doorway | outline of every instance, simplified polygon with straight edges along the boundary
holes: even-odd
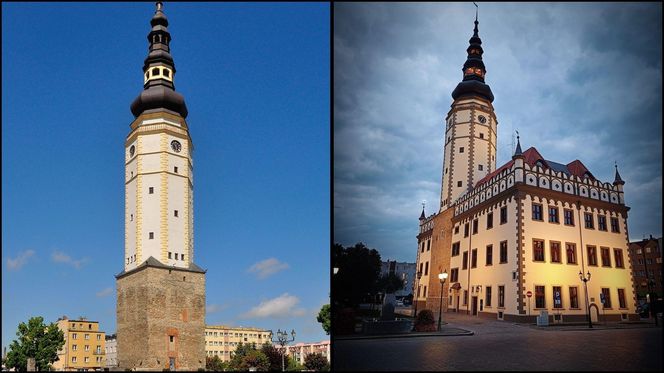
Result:
[[[460,297],[458,294],[456,297],[456,308],[455,312],[459,312],[459,308],[460,302],[459,304],[460,298]]]
[[[591,320],[593,323],[597,323],[599,319],[599,310],[597,305],[593,303],[591,303],[589,308],[590,308],[589,314],[590,313]]]
[[[170,359],[169,357],[169,370],[171,371],[175,371],[175,358],[171,357]]]
[[[472,315],[475,316],[477,315],[477,308],[478,298],[477,296],[473,296],[472,299],[472,305],[471,309],[472,311]]]

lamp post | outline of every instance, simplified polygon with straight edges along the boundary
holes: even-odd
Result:
[[[284,360],[286,349],[285,351],[285,346],[290,342],[294,341],[296,333],[293,329],[291,332],[292,339],[288,339],[288,333],[286,330],[282,331],[279,328],[276,336],[277,340],[272,339],[273,335],[272,329],[269,332],[269,336],[272,342],[278,343],[281,347],[282,351],[282,371],[285,371],[285,364]]]
[[[417,298],[419,298],[419,282],[422,276],[422,272],[420,271],[416,272],[417,282],[416,288],[417,292],[413,292],[417,294],[417,297],[413,298],[415,299],[415,305],[413,318],[417,316]]]
[[[587,282],[590,281],[591,275],[589,271],[587,273],[587,277],[583,275],[582,271],[579,272],[579,277],[584,284],[585,295],[586,301],[586,305],[587,317],[589,325],[589,328],[592,328],[592,322],[590,316],[589,302],[588,299]]]
[[[442,311],[443,294],[444,284],[448,275],[445,269],[443,272],[438,275],[441,284],[440,305],[439,310],[438,327],[438,331],[442,330],[441,329]]]

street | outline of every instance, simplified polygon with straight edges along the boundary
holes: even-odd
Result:
[[[333,370],[569,370],[662,371],[662,327],[639,327],[620,329],[569,330],[543,329],[501,321],[480,319],[447,312],[443,317],[450,327],[458,327],[476,332],[474,336],[434,337],[413,337],[386,339],[348,340],[334,341]]]

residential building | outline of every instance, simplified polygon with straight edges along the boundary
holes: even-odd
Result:
[[[416,268],[416,263],[399,262],[389,260],[381,262],[381,276],[389,274],[393,274],[403,280],[404,284],[404,288],[396,292],[395,291],[395,296],[399,298],[413,293]]]
[[[174,88],[175,63],[170,53],[171,36],[162,3],[157,1],[155,14],[150,21],[151,30],[148,34],[149,52],[142,68],[143,89],[129,107],[134,117],[125,141],[125,243],[123,259],[124,270],[116,276],[117,300],[117,360],[120,369],[163,370],[196,370],[205,368],[205,271],[194,263],[193,188],[193,145],[186,119],[188,112],[183,96]]]
[[[629,244],[629,255],[632,266],[632,273],[636,290],[636,296],[640,303],[645,303],[647,299],[646,295],[650,292],[655,299],[662,297],[662,263],[661,246],[662,238],[654,238],[651,236],[640,241],[634,241]]]
[[[509,321],[534,322],[537,315],[546,310],[550,322],[580,322],[589,318],[611,321],[635,319],[636,297],[631,275],[632,267],[628,254],[627,207],[624,200],[623,182],[616,167],[613,182],[602,182],[579,160],[561,163],[546,159],[534,146],[522,152],[519,136],[511,161],[496,167],[497,131],[498,120],[492,104],[494,96],[485,79],[486,70],[482,58],[484,52],[476,20],[463,70],[463,79],[452,92],[453,103],[445,119],[443,166],[440,204],[437,212],[427,217],[423,209],[420,217],[417,253],[418,269],[422,274],[416,294],[418,310],[431,309],[437,317],[442,297],[444,310]],[[444,271],[449,275],[443,287],[437,275]],[[587,296],[580,274],[587,277],[589,272],[591,279],[587,284]]]
[[[117,357],[117,338],[115,333],[111,335],[106,335],[106,345],[105,349],[106,355],[106,363],[105,367],[111,369],[109,368],[114,368],[118,366]]]
[[[298,343],[290,346],[286,346],[287,353],[286,354],[297,361],[299,364],[303,365],[306,357],[306,355],[313,353],[319,353],[326,357],[329,363],[330,361],[330,341],[326,340],[318,343]]]
[[[56,323],[59,329],[63,331],[65,342],[62,348],[58,352],[58,360],[52,364],[53,370],[100,370],[104,368],[106,364],[105,357],[105,333],[99,330],[99,323],[96,321],[90,321],[85,318],[73,319],[68,319],[66,315],[58,319]]]
[[[218,326],[207,325],[205,329],[205,348],[206,356],[210,357],[217,356],[223,361],[230,361],[233,354],[236,348],[240,343],[247,344],[255,343],[257,347],[265,343],[271,344],[270,331],[263,329],[247,327],[236,327],[220,325]]]

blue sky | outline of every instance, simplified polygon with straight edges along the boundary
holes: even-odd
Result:
[[[330,33],[328,4],[165,3],[164,7],[172,37],[171,50],[177,70],[175,88],[184,95],[189,111],[187,120],[195,147],[194,226],[195,263],[207,270],[207,324],[296,329],[298,342],[312,342],[328,339],[314,316],[329,297],[330,185]],[[7,346],[15,336],[17,324],[37,314],[52,322],[62,315],[98,320],[106,333],[115,331],[115,277],[123,269],[124,227],[124,141],[133,117],[128,106],[142,89],[142,63],[147,55],[149,23],[155,8],[154,3],[2,3],[2,346]]]
[[[479,2],[479,34],[483,43],[486,80],[496,98],[493,104],[498,121],[497,167],[509,161],[513,150],[512,135],[518,129],[524,150],[534,145],[545,159],[566,164],[579,158],[600,181],[614,180],[614,161],[618,161],[619,171],[625,182],[625,202],[630,208],[628,222],[630,240],[662,235],[662,3],[489,3]],[[380,251],[383,259],[415,262],[421,202],[425,199],[427,216],[438,211],[441,178],[444,120],[452,102],[451,93],[462,78],[462,68],[474,26],[475,8],[471,2],[459,3],[337,3],[334,9],[334,240],[348,246],[360,241]]]

